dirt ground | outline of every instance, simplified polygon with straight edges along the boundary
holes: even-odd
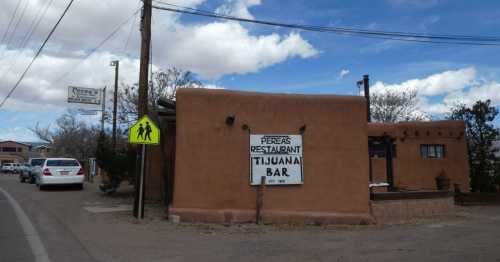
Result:
[[[83,191],[60,189],[53,189],[46,191],[38,191],[33,185],[21,184],[13,178],[0,177],[0,185],[17,199],[33,221],[46,243],[49,254],[53,261],[500,261],[500,207],[458,207],[456,215],[434,219],[416,220],[405,224],[349,226],[293,226],[253,225],[173,224],[167,221],[163,206],[159,203],[147,203],[145,217],[141,222],[132,217],[130,211],[100,212],[90,212],[85,208],[92,207],[127,209],[132,202],[131,188],[122,187],[116,195],[108,196],[98,192],[96,184],[88,184]],[[68,250],[80,245],[78,250],[60,254],[61,245],[67,245]],[[71,260],[66,259],[70,253],[74,255]],[[67,236],[67,240],[61,241],[61,236]]]

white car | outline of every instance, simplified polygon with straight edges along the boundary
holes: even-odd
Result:
[[[14,173],[16,168],[17,163],[6,163],[2,166],[1,170],[2,172],[9,173]]]
[[[36,180],[35,182],[41,191],[48,185],[74,185],[78,186],[78,189],[83,189],[84,177],[84,173],[83,169],[80,164],[76,159],[70,158],[47,158],[43,164],[43,165],[34,167],[33,172]]]

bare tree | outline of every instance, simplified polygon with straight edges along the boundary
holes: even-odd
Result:
[[[195,79],[194,75],[189,71],[185,71],[174,67],[166,70],[167,71],[159,71],[153,74],[153,81],[149,82],[148,103],[149,110],[157,111],[157,103],[158,99],[163,98],[175,100],[177,90],[180,88],[195,88],[202,87],[201,82]],[[137,120],[138,84],[130,85],[122,85],[122,87],[118,94],[118,98],[119,102],[118,106],[120,111],[119,116],[119,121],[125,124],[129,124]]]
[[[402,121],[420,121],[428,119],[426,115],[417,110],[417,91],[408,91],[396,92],[384,91],[386,92],[372,94],[370,98],[370,106],[372,119],[377,122],[387,122],[392,123]]]
[[[40,126],[38,122],[34,127],[30,128],[31,131],[42,140],[51,143],[53,149],[50,153],[54,156],[60,156],[71,157],[81,159],[85,159],[94,156],[97,144],[97,137],[100,130],[96,127],[90,126],[76,118],[77,112],[73,110],[69,110],[56,120],[56,126],[53,130],[49,125],[45,127]]]

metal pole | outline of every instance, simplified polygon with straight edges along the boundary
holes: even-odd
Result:
[[[119,62],[117,59],[116,61],[112,61],[112,64],[115,68],[115,79],[113,107],[113,121],[112,134],[113,150],[117,149],[116,148],[116,123],[117,105],[117,101],[118,83],[119,63]]]
[[[138,119],[147,114],[148,108],[148,74],[150,50],[151,32],[152,0],[143,0],[143,6],[141,20],[141,47],[140,62],[139,79],[138,102]],[[142,145],[141,168],[139,178],[139,186],[136,185],[135,199],[134,204],[134,211],[139,219],[143,218],[144,202],[144,179],[145,145]]]
[[[104,133],[104,128],[105,114],[105,110],[106,92],[106,85],[102,90],[102,102],[101,119],[101,133],[105,134]]]
[[[140,219],[144,218],[144,194],[143,196],[144,190],[144,179],[145,159],[145,151],[146,145],[142,144],[141,166],[140,179],[139,188],[139,192],[138,211],[138,218]]]
[[[371,122],[371,118],[370,103],[369,83],[369,75],[364,75],[363,77],[364,93],[366,100],[367,106],[366,111],[367,109],[367,121],[370,122]]]

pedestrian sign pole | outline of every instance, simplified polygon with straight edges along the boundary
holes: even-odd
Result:
[[[139,184],[137,188],[136,197],[134,204],[134,216],[137,218],[142,219],[144,216],[145,175],[145,163],[146,145],[158,145],[160,142],[160,133],[158,128],[154,122],[145,114],[140,120],[130,127],[129,132],[129,143],[134,144],[141,144],[141,162],[140,169]]]

